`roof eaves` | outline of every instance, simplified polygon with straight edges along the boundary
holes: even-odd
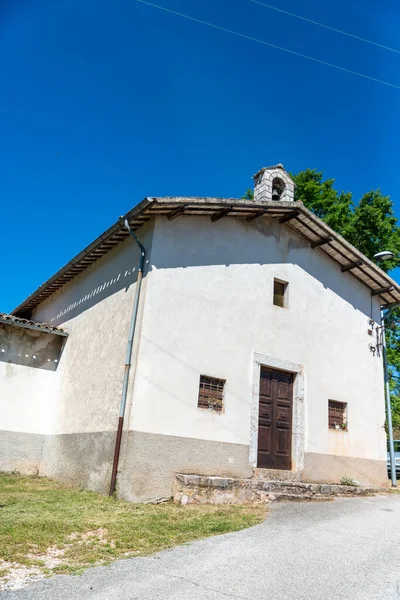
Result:
[[[27,329],[39,331],[45,333],[49,333],[61,336],[66,337],[68,336],[68,332],[61,328],[59,328],[47,323],[41,323],[30,320],[13,315],[4,313],[0,313],[0,322],[11,326],[15,326]]]
[[[61,283],[65,283],[74,277],[74,273],[69,278],[67,275],[76,268],[78,273],[82,270],[77,267],[83,260],[91,256],[97,249],[114,236],[120,232],[124,232],[123,237],[128,235],[123,225],[125,218],[129,221],[143,213],[151,205],[155,203],[154,198],[146,198],[123,216],[77,255],[46,281],[42,284],[19,305],[12,311],[11,315],[16,315],[30,309],[29,308],[30,303],[49,287],[62,277],[66,280]],[[92,256],[93,260],[89,260],[87,266],[99,256]],[[62,286],[58,285],[57,289]]]
[[[367,265],[374,271],[390,283],[395,287],[399,288],[399,284],[394,280],[384,271],[375,263],[372,261],[354,246],[339,234],[332,229],[323,221],[303,205],[302,210],[305,213],[311,218],[318,221],[319,225],[326,231],[328,235],[336,237],[340,242],[356,255],[358,255],[365,265]]]
[[[133,229],[137,229],[156,215],[174,219],[177,215],[207,216],[211,218],[222,211],[226,217],[244,218],[250,221],[262,215],[280,219],[309,241],[312,247],[316,247],[338,263],[341,268],[370,288],[372,292],[388,287],[394,288],[379,295],[383,304],[391,304],[400,301],[400,286],[376,265],[310,211],[300,202],[289,202],[259,201],[228,198],[182,197],[175,196],[146,198],[122,217],[54,275],[42,285],[11,313],[15,315],[28,316],[37,305],[99,258],[128,235],[123,223],[126,218]],[[353,263],[362,263],[361,267],[348,266]],[[224,209],[229,206],[229,211]]]

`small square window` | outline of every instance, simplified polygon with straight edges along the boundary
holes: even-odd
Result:
[[[221,412],[223,408],[223,397],[225,380],[209,376],[201,375],[200,378],[198,402],[198,407],[213,410],[219,412]]]
[[[273,303],[276,306],[283,307],[281,308],[287,307],[287,293],[288,283],[275,279],[274,280]]]
[[[328,407],[328,421],[330,429],[342,430],[347,431],[347,403],[337,401],[329,400]]]

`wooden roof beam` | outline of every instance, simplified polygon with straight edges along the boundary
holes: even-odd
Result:
[[[281,217],[279,220],[280,223],[284,223],[289,221],[299,216],[300,214],[300,210],[296,209]]]
[[[341,271],[344,272],[346,272],[352,269],[359,267],[363,265],[363,261],[362,260],[358,260],[350,263],[347,265],[341,267]]]
[[[246,219],[247,222],[250,222],[254,220],[259,217],[263,216],[264,215],[268,212],[268,208],[261,210],[253,214],[248,216]]]
[[[225,208],[211,216],[211,221],[214,222],[215,222],[227,215],[232,211],[233,207],[231,206]]]
[[[167,216],[168,221],[169,220],[173,220],[178,216],[184,213],[184,211],[187,205],[185,204],[181,204],[176,208],[171,211]]]
[[[387,287],[378,289],[371,292],[371,296],[376,296],[384,294],[389,292],[393,290],[394,288],[394,286],[389,286]]]
[[[329,237],[321,238],[320,240],[312,242],[311,244],[311,248],[315,248],[324,245],[333,241],[333,237],[331,236],[327,236]]]

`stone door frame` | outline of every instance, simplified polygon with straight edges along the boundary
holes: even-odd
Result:
[[[260,374],[261,366],[269,367],[275,369],[294,373],[293,390],[292,436],[292,467],[291,472],[302,472],[304,468],[305,413],[304,398],[304,366],[298,363],[275,357],[259,353],[254,353],[253,362],[253,380],[252,389],[250,443],[249,452],[249,463],[251,467],[257,468],[258,436],[259,396]]]

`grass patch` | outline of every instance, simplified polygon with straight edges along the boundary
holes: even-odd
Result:
[[[239,530],[259,523],[265,518],[266,508],[258,506],[222,506],[192,505],[181,507],[172,503],[157,505],[135,504],[68,487],[43,477],[0,474],[0,579],[8,581],[13,570],[23,567],[43,574],[80,572],[85,567],[109,563],[115,559],[148,554],[167,548],[205,537]]]

